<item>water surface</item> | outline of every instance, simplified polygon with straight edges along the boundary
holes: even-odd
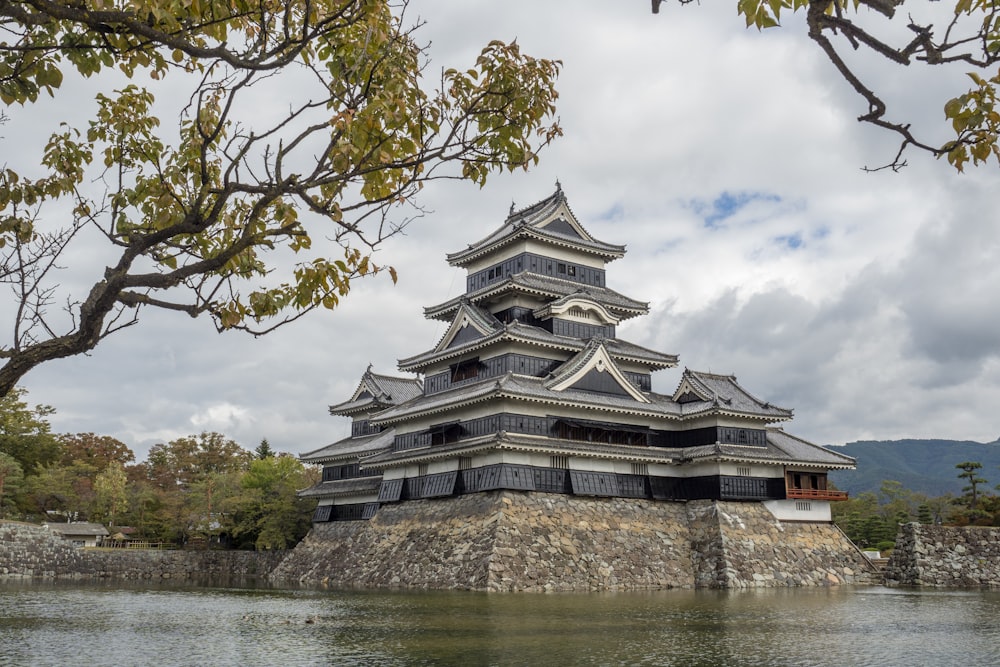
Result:
[[[830,666],[1000,665],[1000,593],[849,587],[822,589],[773,589],[740,592],[696,591],[583,594],[487,594],[464,592],[400,592],[281,590],[262,588],[236,588],[0,583],[0,665],[397,665],[624,665],[729,666],[776,665]]]

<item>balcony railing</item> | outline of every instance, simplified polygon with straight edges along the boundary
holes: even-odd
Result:
[[[786,489],[786,498],[791,499],[804,499],[834,501],[842,501],[848,499],[848,492],[833,490],[807,489],[789,489]]]

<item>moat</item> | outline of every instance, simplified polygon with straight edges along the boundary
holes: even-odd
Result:
[[[74,664],[245,665],[624,665],[731,666],[756,665],[1000,665],[1000,592],[864,587],[774,589],[743,591],[666,591],[649,593],[511,594],[310,590],[251,588],[138,586],[69,583],[7,582],[0,585],[0,664],[37,666]]]

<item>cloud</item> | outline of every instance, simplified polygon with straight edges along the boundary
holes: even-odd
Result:
[[[797,411],[789,430],[820,442],[838,443],[861,438],[934,437],[993,440],[998,433],[990,418],[1000,400],[999,227],[995,220],[996,167],[957,176],[943,163],[913,152],[903,172],[865,173],[861,167],[887,163],[899,147],[895,137],[855,122],[865,106],[805,36],[800,15],[791,15],[780,30],[746,31],[729,2],[665,6],[656,17],[641,3],[614,4],[596,0],[562,3],[412,0],[408,15],[428,20],[417,35],[430,42],[429,86],[442,67],[471,65],[480,48],[494,38],[517,39],[524,53],[563,60],[558,111],[566,134],[543,153],[538,168],[499,175],[484,188],[461,182],[432,183],[419,196],[428,213],[378,252],[378,261],[397,267],[401,280],[395,287],[383,276],[359,282],[337,311],[315,314],[263,339],[215,333],[210,323],[173,314],[145,312],[141,323],[103,342],[91,356],[53,362],[26,377],[31,401],[54,404],[56,431],[108,433],[130,444],[142,459],[149,446],[205,428],[222,431],[251,450],[264,436],[279,451],[307,452],[348,434],[347,420],[329,416],[327,406],[349,397],[369,362],[380,372],[395,372],[396,361],[434,347],[445,325],[424,320],[422,309],[462,293],[465,272],[448,266],[444,256],[489,233],[504,220],[512,200],[522,207],[549,195],[559,179],[579,220],[599,239],[628,245],[628,256],[608,266],[609,287],[651,303],[651,315],[623,323],[620,337],[680,356],[682,366],[735,374],[748,391]],[[954,94],[955,78],[913,79],[919,72],[876,65],[865,68],[865,81],[885,87],[895,110],[912,112],[922,128],[944,131],[939,102]],[[95,244],[73,262],[73,286],[102,270],[104,260]],[[69,113],[62,99],[34,119],[39,133]],[[655,374],[654,387],[672,392],[680,369]],[[26,144],[3,143],[7,155]]]

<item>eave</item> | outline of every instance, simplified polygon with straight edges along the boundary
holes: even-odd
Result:
[[[606,287],[590,286],[571,281],[526,271],[523,271],[470,293],[465,293],[446,302],[425,308],[423,313],[427,319],[451,320],[459,306],[465,300],[476,303],[510,293],[520,293],[537,297],[556,300],[583,291],[592,299],[623,320],[647,314],[649,310],[649,304],[626,297]]]

